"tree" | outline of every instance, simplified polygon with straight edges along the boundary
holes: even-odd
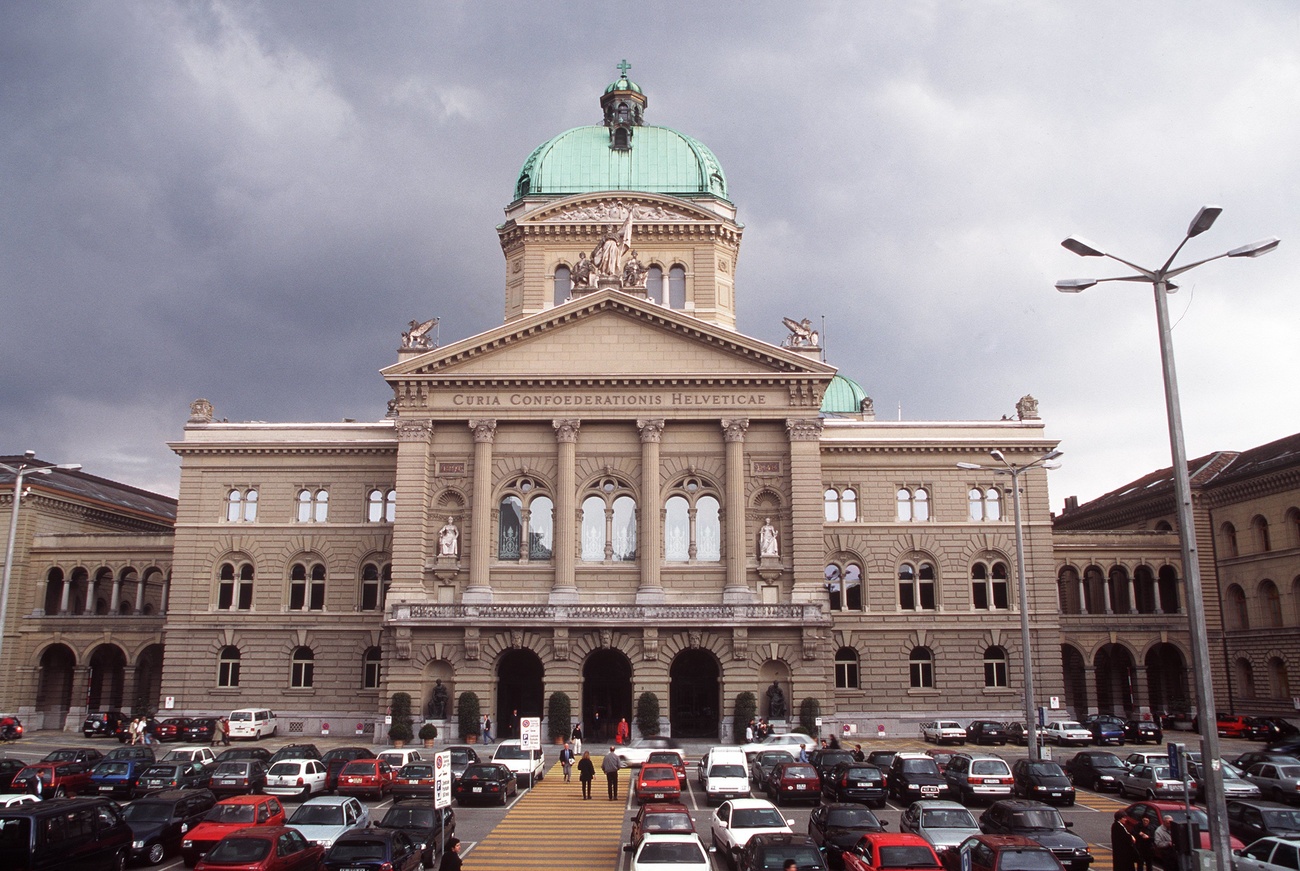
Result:
[[[808,697],[801,702],[799,715],[801,730],[812,737],[818,737],[819,731],[816,721],[820,715],[820,705],[817,699]]]
[[[571,703],[567,694],[561,691],[557,691],[550,696],[548,703],[548,734],[551,740],[557,743],[562,741],[568,737],[571,724]]]
[[[393,694],[390,707],[391,715],[391,724],[388,731],[389,738],[394,741],[410,741],[414,736],[411,713],[412,701],[410,694],[403,692]]]
[[[635,718],[637,726],[642,736],[654,736],[660,734],[660,704],[656,694],[647,691],[642,693],[638,698]]]
[[[481,722],[480,703],[476,694],[471,691],[461,692],[458,698],[458,717],[461,740],[468,741],[472,735],[476,739],[481,734]]]
[[[737,744],[745,743],[745,733],[747,725],[757,716],[757,699],[755,693],[746,691],[737,695],[735,705],[733,719],[733,735]]]

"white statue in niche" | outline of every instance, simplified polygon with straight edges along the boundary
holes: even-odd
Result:
[[[454,522],[454,518],[448,517],[446,522],[439,532],[439,553],[443,556],[457,556],[459,552],[459,532]]]
[[[759,532],[759,557],[777,557],[779,553],[778,534],[769,517],[765,521]]]

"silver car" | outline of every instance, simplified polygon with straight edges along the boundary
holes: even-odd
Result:
[[[302,804],[292,815],[286,824],[299,830],[307,840],[323,845],[327,850],[339,836],[350,829],[365,827],[369,822],[369,810],[357,798],[346,796],[318,796]]]
[[[1250,767],[1245,778],[1255,784],[1260,790],[1264,798],[1282,802],[1294,803],[1300,799],[1300,765],[1271,762],[1260,762]]]
[[[982,833],[972,812],[958,802],[943,800],[920,800],[912,803],[901,815],[899,825],[902,832],[913,833],[930,843],[937,853],[955,848],[968,837]]]
[[[1183,795],[1184,785],[1182,781],[1174,778],[1168,766],[1159,766],[1147,764],[1133,766],[1127,773],[1118,777],[1120,795],[1153,800],[1164,797],[1176,798]]]

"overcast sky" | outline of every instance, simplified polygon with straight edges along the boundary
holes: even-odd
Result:
[[[1203,203],[1224,207],[1217,226],[1184,249],[1186,262],[1276,234],[1284,243],[1264,259],[1215,262],[1185,276],[1171,301],[1189,455],[1248,448],[1300,429],[1300,319],[1296,303],[1300,226],[1300,6],[1290,0],[1064,2],[1021,0],[952,2],[745,3],[75,2],[11,0],[0,7],[0,454],[24,451],[174,496],[179,464],[165,443],[180,437],[191,399],[205,397],[229,420],[381,419],[390,392],[376,371],[395,360],[399,333],[410,319],[440,316],[444,344],[501,323],[505,271],[496,232],[522,162],[537,144],[570,127],[600,122],[599,95],[624,57],[649,99],[647,122],[677,128],[709,144],[723,165],[745,232],[736,275],[740,330],[773,343],[785,338],[781,316],[827,318],[828,361],[864,385],[884,419],[998,419],[1030,392],[1066,455],[1051,480],[1054,509],[1071,493],[1087,500],[1170,462],[1151,289],[1108,283],[1075,297],[1053,291],[1057,278],[1121,275],[1124,267],[1067,253],[1058,243],[1074,232],[1137,264],[1159,266]]]

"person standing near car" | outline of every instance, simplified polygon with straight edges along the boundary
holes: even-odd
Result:
[[[592,799],[592,782],[594,779],[595,767],[589,751],[585,751],[577,764],[582,792],[583,801]]]
[[[1136,863],[1137,855],[1134,837],[1122,822],[1115,820],[1111,828],[1111,840],[1113,871],[1136,871]]]
[[[608,800],[615,801],[618,797],[618,778],[622,762],[615,752],[615,746],[611,745],[607,754],[603,757],[601,767],[607,779]]]
[[[223,746],[230,746],[230,727],[228,718],[224,717],[220,720],[221,741]]]

